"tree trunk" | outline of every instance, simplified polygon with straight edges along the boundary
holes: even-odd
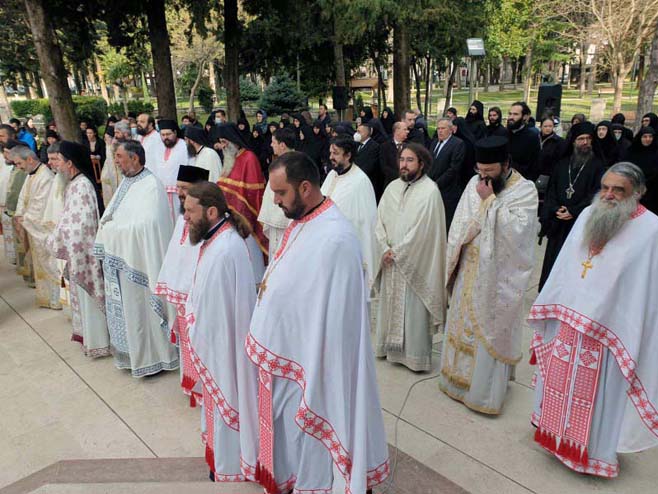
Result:
[[[413,72],[414,80],[415,92],[416,104],[419,111],[422,107],[421,96],[421,80],[420,73],[422,69],[418,67],[418,62],[416,58],[412,56],[411,67]]]
[[[518,60],[515,59],[512,63],[512,81],[513,89],[516,90],[517,88],[517,76],[518,64]]]
[[[50,98],[50,106],[60,135],[65,139],[74,141],[78,139],[78,124],[74,109],[71,93],[67,81],[62,54],[49,17],[46,12],[45,5],[45,0],[25,0],[27,14],[40,65],[40,71],[45,82]]]
[[[580,65],[579,84],[579,98],[584,98],[586,79],[586,60],[587,56],[586,49],[586,44],[581,42],[580,47],[580,54],[579,61]]]
[[[648,63],[646,66],[646,71],[642,80],[639,90],[637,108],[636,112],[635,131],[639,130],[641,123],[641,116],[652,111],[654,96],[658,82],[658,29],[656,29],[652,42]]]
[[[216,78],[215,67],[215,62],[214,60],[210,60],[208,68],[209,68],[209,84],[216,98],[218,86]]]
[[[27,77],[27,73],[22,70],[19,72],[21,83],[24,89],[26,99],[30,100],[35,98],[34,97],[34,93],[32,88]]]
[[[191,88],[189,98],[189,108],[188,113],[192,113],[195,109],[194,105],[194,101],[198,87],[202,78],[205,65],[205,61],[202,61],[198,68],[198,72],[192,87]]]
[[[588,75],[587,82],[587,94],[591,97],[593,93],[596,80],[596,69],[598,62],[598,45],[594,53],[590,67],[590,71]]]
[[[91,94],[96,95],[98,94],[97,84],[96,81],[96,77],[92,69],[91,68],[87,70],[87,79],[89,84],[88,87],[90,90]]]
[[[342,90],[347,92],[347,85],[344,61],[344,54],[343,45],[337,34],[339,32],[338,25],[338,17],[334,12],[334,31],[333,46],[335,70],[335,86],[339,88],[346,88]],[[343,120],[345,113],[344,108],[337,111],[339,120]]]
[[[145,101],[149,101],[150,99],[149,91],[145,73],[144,73],[143,69],[140,74],[142,88],[142,92],[143,100]]]
[[[9,103],[3,82],[0,78],[0,123],[7,123],[11,116],[11,112]]]
[[[431,73],[432,59],[430,56],[426,56],[426,65],[425,90],[424,113],[426,119],[430,118],[429,117],[430,103],[432,80],[431,79],[432,71]]]
[[[485,67],[484,78],[484,92],[488,92],[489,90],[490,83],[491,79],[491,66],[488,62]]]
[[[108,105],[110,104],[110,99],[103,70],[100,64],[98,57],[94,56],[94,59],[100,87],[101,95]]]
[[[524,84],[523,101],[529,102],[530,98],[530,94],[532,83],[532,74],[533,52],[533,45],[532,40],[528,47],[525,58],[523,72]]]
[[[146,0],[146,11],[148,23],[149,38],[155,76],[155,89],[157,100],[158,112],[162,117],[177,120],[176,101],[172,67],[171,62],[170,43],[165,14],[165,0]]]
[[[32,82],[36,92],[36,94],[38,98],[45,98],[41,82],[41,79],[40,74],[36,71],[35,71],[31,73]]]
[[[239,35],[238,12],[238,0],[224,0],[224,32],[225,54],[225,62],[224,79],[226,87],[227,99],[227,115],[229,120],[236,122],[240,114],[239,68]]]
[[[394,110],[398,118],[403,117],[403,112],[410,108],[410,71],[409,50],[408,27],[406,21],[402,20],[396,26],[394,30],[393,43],[393,53],[394,95]]]
[[[624,85],[625,78],[630,70],[625,67],[617,67],[614,73],[613,79],[614,93],[612,113],[616,113],[621,111]]]
[[[453,86],[457,72],[458,68],[458,59],[453,59],[452,64],[452,69],[449,76],[446,91],[444,108],[441,116],[445,115],[446,110],[452,105],[452,98]]]

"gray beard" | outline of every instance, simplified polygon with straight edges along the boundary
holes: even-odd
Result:
[[[585,225],[584,238],[585,247],[602,249],[618,232],[629,219],[638,206],[638,200],[632,196],[627,199],[618,202],[613,206],[608,204],[597,195],[593,201],[590,215]]]
[[[229,176],[235,164],[235,162],[239,148],[233,143],[229,143],[227,147],[223,151],[224,160],[222,164],[222,169],[221,176],[225,177]]]
[[[54,188],[52,192],[54,196],[62,200],[64,197],[65,190],[70,181],[70,179],[63,173],[57,172],[55,176],[53,186]]]

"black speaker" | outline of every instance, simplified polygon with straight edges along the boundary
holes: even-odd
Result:
[[[348,108],[349,95],[349,91],[347,87],[343,86],[334,86],[332,90],[333,106],[334,110],[344,110]]]
[[[545,111],[550,110],[554,116],[560,116],[562,91],[562,85],[558,83],[559,84],[541,84],[539,87],[536,110],[536,120],[539,122]]]

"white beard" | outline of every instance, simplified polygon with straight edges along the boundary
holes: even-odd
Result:
[[[56,198],[60,199],[64,199],[65,190],[67,186],[70,181],[63,173],[57,172],[54,179],[53,188],[53,192]]]
[[[235,162],[239,149],[237,145],[231,142],[227,146],[223,151],[224,160],[223,161],[221,175],[223,177],[228,177],[230,174],[235,164]]]
[[[584,233],[584,239],[585,245],[589,248],[603,248],[618,232],[629,219],[638,206],[638,200],[633,196],[621,201],[612,201],[613,205],[605,201],[601,200],[600,196],[596,195],[592,203],[592,211],[586,223]]]

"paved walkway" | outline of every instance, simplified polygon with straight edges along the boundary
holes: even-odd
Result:
[[[131,378],[128,372],[115,369],[111,359],[91,360],[82,355],[79,345],[70,341],[70,324],[65,311],[57,312],[34,307],[34,294],[6,263],[0,249],[0,494],[33,492],[54,494],[101,493],[233,493],[254,494],[262,491],[255,485],[219,485],[208,482],[202,457],[199,410],[190,408],[177,383],[177,371],[141,379]],[[377,368],[389,444],[401,450],[393,484],[386,494],[481,493],[558,494],[594,491],[602,493],[656,493],[658,449],[621,457],[621,477],[611,481],[579,475],[566,469],[532,442],[533,429],[528,422],[532,404],[531,369],[525,362],[518,367],[516,382],[511,383],[503,416],[494,418],[474,413],[439,392],[436,377],[416,385],[400,418],[398,414],[410,386],[418,380],[436,375],[438,362],[435,358],[433,374],[415,374],[402,367],[378,361]],[[536,294],[535,286],[526,295],[528,306]],[[526,329],[526,348],[531,335]]]

